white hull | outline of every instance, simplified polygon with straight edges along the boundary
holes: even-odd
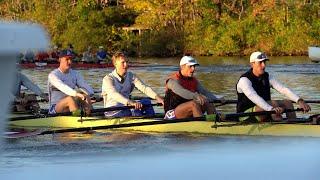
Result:
[[[35,62],[35,65],[38,67],[43,67],[47,66],[47,63],[45,62]]]
[[[309,47],[308,50],[308,54],[310,59],[315,62],[320,62],[320,47],[312,46],[313,47]]]

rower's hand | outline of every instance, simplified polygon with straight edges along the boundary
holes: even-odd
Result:
[[[28,101],[26,98],[16,97],[15,101],[21,105],[26,105]]]
[[[302,108],[304,113],[308,112],[312,109],[311,108],[307,103],[305,103],[303,99],[299,99],[298,103],[300,108]]]
[[[47,102],[49,102],[49,99],[47,94],[43,93],[39,96]]]
[[[143,105],[139,102],[135,101],[129,101],[128,104],[130,106],[134,106],[134,109],[142,109]]]
[[[225,101],[224,97],[222,97],[219,99],[221,104],[225,104],[226,103],[226,99]]]
[[[91,98],[91,103],[94,103],[103,101],[103,98],[97,95],[93,95]]]
[[[86,99],[87,96],[81,93],[77,93],[76,96],[77,97],[84,101],[86,101],[87,97]]]
[[[162,104],[163,107],[164,105],[164,99],[160,96],[157,95],[155,98],[157,102],[157,103]]]
[[[277,115],[281,115],[284,111],[285,110],[281,107],[275,107],[271,109],[276,112]]]
[[[194,97],[193,95],[193,100],[194,100],[202,106],[208,101],[206,97],[205,96],[201,94],[195,93]]]
[[[203,94],[198,94],[198,96],[196,100],[200,105],[203,105],[208,102],[208,98],[207,100],[206,96],[202,95]]]

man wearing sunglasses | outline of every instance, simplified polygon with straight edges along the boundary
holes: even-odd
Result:
[[[301,107],[305,113],[311,110],[309,105],[304,102],[304,100],[297,95],[278,81],[271,75],[265,71],[266,64],[269,59],[264,53],[260,52],[253,52],[250,57],[250,63],[251,69],[242,75],[239,80],[236,87],[238,99],[237,104],[237,112],[248,112],[269,111],[273,110],[277,113],[271,116],[273,120],[283,120],[281,115],[284,111],[284,109],[294,109],[292,101],[296,102]],[[271,87],[287,97],[290,100],[271,100]],[[257,117],[246,117],[238,119],[241,121],[252,118],[259,121],[264,121],[271,117],[265,116],[261,116]],[[287,112],[286,115],[288,119],[296,119],[296,112]]]

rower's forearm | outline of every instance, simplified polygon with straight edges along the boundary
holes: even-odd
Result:
[[[194,98],[196,95],[196,93],[194,93],[182,87],[177,81],[170,79],[167,83],[167,87],[170,89],[176,94],[185,99],[189,99],[190,100],[194,99]]]
[[[135,87],[140,91],[149,97],[153,99],[156,99],[157,94],[153,89],[142,82],[139,78],[135,76],[134,79],[133,84],[134,82]]]

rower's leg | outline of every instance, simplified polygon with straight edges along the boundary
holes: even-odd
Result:
[[[175,114],[176,118],[181,119],[179,118],[195,117],[199,117],[203,116],[202,109],[200,104],[193,100],[186,102],[181,104],[175,108]]]
[[[262,115],[260,116],[256,116],[256,118],[259,122],[263,122],[268,121],[270,120],[270,116]],[[255,106],[253,110],[253,112],[260,112],[265,110],[259,107],[260,106]],[[279,120],[279,117],[278,117],[274,115],[272,115],[272,119],[275,120]],[[281,116],[281,118],[280,121],[282,118]]]
[[[58,113],[65,112],[73,112],[79,109],[77,104],[75,100],[70,96],[68,96],[64,98],[57,103],[55,107],[55,111]]]
[[[28,109],[33,111],[34,112],[40,112],[40,106],[38,102],[36,102],[37,98],[36,99],[36,95],[32,94],[28,94],[30,95],[25,95],[26,100],[27,98],[28,104],[27,102]]]
[[[202,107],[202,112],[207,112],[207,114],[214,114],[216,112],[216,108],[215,107],[212,103],[206,102]]]
[[[82,102],[81,102],[83,106],[85,112],[88,117],[91,113],[92,107],[91,99],[89,95],[86,95],[86,100]]]
[[[272,100],[270,100],[272,101],[268,103],[270,104],[274,107],[282,107],[283,109],[283,106],[282,106],[280,101]],[[281,113],[280,115],[276,114],[272,114],[271,116],[273,120],[278,121],[284,120],[283,119]]]

